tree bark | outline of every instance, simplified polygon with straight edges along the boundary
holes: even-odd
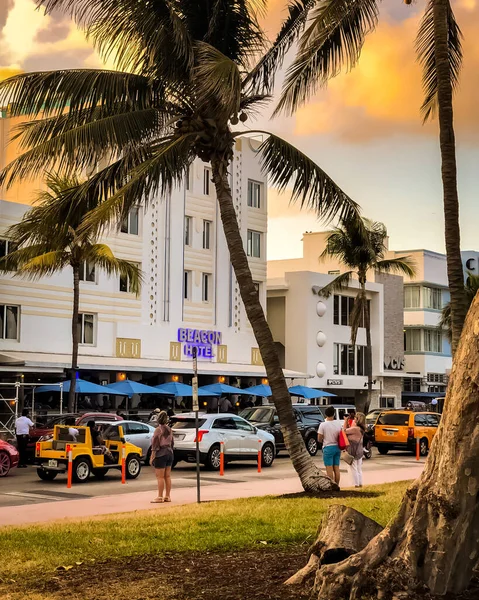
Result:
[[[365,319],[366,341],[365,363],[367,376],[367,397],[363,412],[364,414],[368,414],[372,396],[373,376],[372,349],[371,332],[370,304],[366,298],[364,308],[365,306]],[[366,296],[365,285],[364,283],[364,295]]]
[[[479,359],[479,295],[476,295],[467,317],[460,342],[455,355],[441,423],[431,447],[431,451],[422,475],[407,491],[397,516],[391,525],[370,542],[365,549],[337,565],[323,567],[316,573],[315,596],[321,600],[358,600],[365,589],[369,595],[372,589],[381,598],[392,598],[394,593],[402,591],[406,594],[426,588],[433,594],[460,593],[469,586],[479,555],[478,543],[479,535]]]
[[[68,412],[70,413],[74,412],[75,408],[76,380],[76,375],[78,364],[78,350],[79,346],[78,325],[79,307],[80,285],[80,265],[73,265],[73,299],[72,322],[72,360],[70,378],[70,387],[68,399]]]
[[[448,24],[450,7],[449,0],[434,0],[433,5],[434,36],[435,56],[438,90],[437,94],[440,138],[441,165],[445,226],[445,237],[448,278],[451,302],[452,353],[456,350],[460,337],[467,311],[467,305],[464,287],[464,277],[460,249],[459,204],[457,186],[457,175],[455,141],[453,118],[453,91],[451,81],[448,46]]]
[[[309,551],[309,559],[307,565],[286,581],[286,585],[301,585],[314,574],[319,566],[337,563],[362,550],[383,529],[381,525],[352,508],[340,505],[336,505],[329,508],[319,529],[317,538]]]
[[[259,348],[273,394],[273,401],[277,410],[285,443],[294,467],[298,474],[305,490],[316,492],[337,489],[336,485],[317,468],[312,458],[307,451],[293,414],[291,398],[285,380],[272,335],[254,285],[238,223],[227,175],[228,162],[220,158],[212,159],[212,174],[220,210],[220,214],[232,264],[239,287],[241,296]]]

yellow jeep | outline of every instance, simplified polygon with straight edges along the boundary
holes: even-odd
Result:
[[[102,479],[109,469],[121,469],[122,453],[122,446],[125,445],[126,469],[126,478],[131,479],[137,478],[141,470],[142,449],[125,441],[122,425],[111,424],[103,434],[104,444],[112,457],[105,455],[102,447],[93,447],[90,428],[85,426],[72,426],[79,432],[75,439],[69,432],[69,426],[61,425],[55,425],[52,440],[36,442],[35,453],[35,462],[38,466],[37,473],[41,480],[53,480],[60,473],[66,473],[68,466],[67,446],[71,445],[73,466],[72,478],[74,482],[81,483],[87,481],[91,473],[98,479]]]

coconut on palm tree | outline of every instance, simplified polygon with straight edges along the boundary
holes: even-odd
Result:
[[[463,273],[460,248],[459,210],[454,126],[453,121],[453,93],[457,86],[462,63],[462,35],[449,0],[426,0],[426,8],[417,34],[416,45],[417,55],[423,69],[423,86],[425,98],[422,107],[424,121],[438,114],[439,129],[448,280],[451,297],[452,348],[454,352],[460,337],[467,310],[463,281]],[[321,87],[343,70],[348,71],[357,64],[366,36],[376,28],[379,20],[379,0],[299,0],[296,4],[296,26],[293,37],[298,40],[298,50],[295,58],[288,70],[277,112],[292,113]],[[261,89],[261,77],[257,77],[255,81]],[[411,4],[413,0],[405,0],[405,4]]]
[[[356,406],[358,411],[366,414],[369,410],[373,381],[372,349],[371,338],[370,307],[367,297],[366,286],[368,273],[397,273],[413,277],[415,272],[413,263],[408,256],[399,257],[394,259],[386,259],[387,247],[385,242],[387,237],[387,231],[384,224],[362,218],[348,220],[328,234],[325,248],[320,258],[334,257],[349,270],[336,277],[328,284],[318,291],[318,294],[327,297],[349,286],[353,278],[357,279],[359,285],[350,318],[351,330],[351,344],[355,346],[359,327],[364,326],[366,334],[365,369],[367,377],[368,396],[356,401]]]
[[[79,320],[80,283],[81,271],[86,266],[105,271],[109,276],[118,275],[127,279],[131,293],[140,293],[141,273],[137,264],[115,257],[109,246],[99,243],[96,236],[84,229],[80,232],[85,216],[94,206],[86,197],[72,209],[69,195],[81,185],[77,178],[50,173],[46,177],[46,190],[40,193],[37,198],[38,204],[26,212],[21,221],[8,229],[6,235],[14,244],[15,249],[0,260],[0,270],[11,272],[15,276],[28,278],[33,280],[50,276],[71,267],[73,299],[71,329],[72,335],[72,357],[68,411],[74,411],[80,325]]]
[[[25,152],[5,168],[0,179],[1,185],[59,164],[63,168],[97,168],[97,172],[70,197],[73,206],[85,193],[100,198],[100,204],[85,220],[85,226],[96,232],[121,221],[131,206],[155,195],[168,193],[174,185],[182,183],[188,167],[196,156],[210,163],[221,217],[232,264],[245,308],[262,356],[290,456],[305,488],[311,490],[330,489],[332,484],[318,469],[306,450],[293,415],[290,397],[270,330],[254,284],[238,224],[228,175],[237,136],[248,134],[243,124],[254,116],[269,99],[269,80],[291,45],[297,25],[297,8],[292,6],[275,43],[263,54],[268,42],[258,20],[266,3],[262,0],[157,0],[149,2],[134,0],[38,0],[46,10],[68,11],[104,56],[114,59],[117,70],[67,70],[23,74],[0,83],[0,101],[8,100],[12,115],[28,115],[32,118],[17,132]],[[259,132],[265,137],[257,153],[270,183],[282,190],[291,187],[291,199],[310,208],[323,218],[344,217],[358,213],[358,207],[322,169],[288,142],[268,132]]]

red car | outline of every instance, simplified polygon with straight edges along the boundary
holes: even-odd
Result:
[[[16,468],[18,464],[19,458],[19,454],[16,448],[10,444],[0,439],[0,477],[4,477],[7,476],[11,469]]]
[[[35,445],[39,438],[53,434],[54,425],[64,425],[67,418],[75,418],[75,425],[86,425],[89,420],[100,421],[104,422],[107,421],[114,421],[123,420],[123,418],[113,413],[91,412],[80,415],[76,414],[66,413],[52,417],[43,425],[38,424],[30,430],[30,436],[27,448],[28,456],[33,457],[35,453]]]

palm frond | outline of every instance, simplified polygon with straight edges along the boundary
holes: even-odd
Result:
[[[69,263],[69,254],[62,250],[54,250],[35,256],[24,262],[20,262],[15,274],[15,276],[22,276],[31,279],[36,279],[47,276],[50,276],[64,269]],[[28,248],[18,250],[19,253]]]
[[[152,104],[152,92],[148,78],[132,73],[94,69],[76,69],[70,70],[47,71],[22,74],[0,81],[0,105],[8,105],[8,116],[36,116],[41,114],[45,117],[62,114],[67,110],[70,115],[78,112],[86,113],[89,109],[93,114],[101,106],[121,108],[125,110],[150,108]]]
[[[410,256],[397,257],[399,258],[381,260],[376,262],[373,266],[374,270],[385,273],[396,273],[405,275],[413,279],[416,273],[415,263]]]
[[[232,115],[237,115],[240,109],[242,80],[240,72],[236,63],[209,44],[202,42],[197,42],[195,48],[196,52],[195,85],[195,89],[197,96],[198,106],[205,108],[209,105],[215,107],[215,112],[220,111],[227,119]]]
[[[128,279],[131,292],[137,295],[139,294],[143,277],[138,264],[122,259],[116,258],[111,249],[108,245],[97,243],[98,244],[86,245],[82,252],[82,256],[85,261],[98,267],[106,272],[110,276],[115,274]]]
[[[436,46],[434,16],[434,0],[429,0],[419,28],[416,40],[416,50],[419,62],[423,70],[423,87],[425,99],[421,108],[424,122],[435,115],[437,108],[437,96],[438,90],[436,56]],[[462,34],[451,6],[448,1],[447,18],[447,48],[449,64],[449,72],[450,80],[453,91],[457,89],[463,56],[462,49]]]
[[[167,138],[158,143],[152,152],[151,157],[134,168],[128,175],[127,182],[112,195],[106,198],[93,210],[85,216],[80,232],[90,232],[94,235],[103,231],[114,223],[119,225],[127,214],[131,207],[142,202],[147,203],[152,195],[157,193],[164,194],[169,193],[175,183],[180,183],[186,170],[193,158],[193,133],[175,138]],[[96,185],[100,185],[105,189],[114,189],[114,184],[109,179],[97,180]],[[116,173],[110,172],[113,177]],[[84,193],[85,188],[79,192]]]
[[[288,69],[281,96],[275,114],[282,111],[291,114],[323,85],[331,78],[340,73],[342,69],[351,70],[356,64],[366,36],[376,27],[378,20],[377,0],[322,0],[312,12],[310,23],[300,39],[298,52],[292,64]]]
[[[443,306],[440,319],[438,323],[439,330],[445,334],[447,339],[448,339],[449,343],[452,343],[452,331],[451,308],[451,303],[449,302]]]
[[[254,93],[261,92],[271,94],[274,88],[275,76],[278,70],[282,67],[285,56],[293,44],[298,38],[304,28],[309,12],[316,2],[316,0],[290,0],[287,7],[288,13],[273,44],[250,72],[244,81],[244,88],[250,90]]]
[[[302,152],[278,136],[265,132],[259,133],[267,133],[268,137],[261,145],[258,150],[263,170],[269,177],[272,185],[283,191],[292,184],[291,203],[299,201],[302,206],[314,211],[318,216],[327,221],[335,217],[342,219],[349,219],[352,215],[359,214],[359,207],[324,171]]]
[[[351,281],[353,275],[353,271],[348,271],[337,276],[329,283],[318,291],[318,295],[328,299],[335,292],[343,290],[348,287]]]
[[[365,319],[365,314],[368,307],[367,302],[368,302],[365,290],[363,287],[360,287],[354,299],[353,308],[350,315],[351,337],[351,343],[354,347],[356,344],[358,330],[361,325]]]

